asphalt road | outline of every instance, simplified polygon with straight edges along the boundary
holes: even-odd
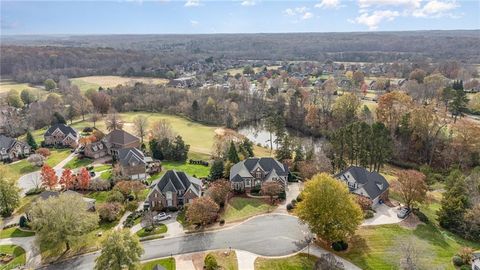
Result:
[[[304,232],[308,231],[307,227],[299,222],[296,217],[284,215],[268,215],[257,217],[233,227],[222,230],[171,238],[151,240],[151,241],[142,242],[145,252],[141,260],[146,260],[174,255],[217,249],[228,249],[228,248],[244,250],[260,255],[267,256],[277,256],[288,255],[301,250],[306,246],[304,239]],[[58,263],[46,266],[42,269],[58,270],[63,269],[79,270],[94,269],[94,259],[100,254],[98,252],[89,254]]]

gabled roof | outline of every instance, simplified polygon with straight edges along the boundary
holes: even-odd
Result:
[[[13,138],[2,135],[0,135],[0,149],[5,149],[7,150],[11,148],[14,144],[16,140]]]
[[[139,138],[123,130],[114,130],[104,137],[110,143],[120,144],[124,145],[125,144],[129,144],[133,142],[138,142]]]
[[[202,186],[201,180],[191,176],[183,172],[178,171],[174,170],[168,170],[162,178],[158,182],[155,186],[160,192],[164,193],[168,191],[175,192],[181,191],[186,192],[190,188],[197,196],[201,196],[201,184]]]
[[[63,133],[66,135],[71,134],[75,137],[77,137],[77,133],[76,130],[69,126],[64,124],[56,124],[52,126],[46,131],[45,136],[50,136],[57,128]]]
[[[125,149],[120,149],[118,152],[118,160],[121,164],[123,166],[130,166],[133,162],[139,164],[145,164],[145,157],[143,153],[139,149],[135,148],[123,148]]]
[[[230,171],[230,180],[234,182],[234,179],[238,179],[237,175],[241,177],[245,177],[252,178],[251,172],[258,168],[259,168],[268,173],[274,170],[278,176],[288,176],[288,167],[285,165],[270,157],[263,157],[261,158],[249,158],[239,162],[233,166]]]
[[[375,199],[379,196],[389,188],[389,184],[383,176],[376,172],[371,172],[366,169],[362,167],[355,166],[351,166],[346,169],[335,176],[337,178],[343,180],[347,180],[345,174],[349,173],[354,179],[358,185],[358,189],[362,187],[371,199]],[[350,188],[351,192],[355,193],[355,189]]]

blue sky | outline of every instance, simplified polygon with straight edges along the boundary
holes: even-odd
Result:
[[[289,32],[335,32],[368,31],[438,30],[463,29],[480,29],[480,0],[350,0],[283,1],[255,0],[223,1],[189,0],[137,1],[1,1],[0,22],[2,35],[19,34],[158,34],[181,33],[266,33]]]

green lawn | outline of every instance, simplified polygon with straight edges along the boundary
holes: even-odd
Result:
[[[166,270],[175,270],[176,268],[175,259],[173,258],[167,258],[163,259],[158,259],[147,262],[141,264],[141,269],[144,270],[152,270],[154,266],[158,264],[159,265],[163,266]]]
[[[275,207],[271,205],[260,199],[252,198],[234,197],[227,203],[225,211],[221,217],[227,222],[242,220],[256,215],[266,213],[272,211]]]
[[[16,227],[12,227],[12,228],[5,229],[0,231],[0,239],[6,238],[21,237],[27,237],[35,235],[36,234],[32,231],[27,231],[21,230],[21,229]]]
[[[210,171],[210,167],[205,166],[201,165],[195,165],[187,163],[174,162],[168,161],[163,161],[162,164],[162,170],[165,171],[169,170],[174,169],[178,171],[182,171],[192,176],[195,176],[199,178],[206,177],[209,175]]]
[[[100,179],[105,180],[109,180],[112,176],[112,170],[107,170],[109,171],[105,171],[100,174]]]
[[[25,159],[23,159],[15,163],[6,165],[11,169],[11,171],[14,173],[19,176],[40,170],[40,167],[37,167],[32,165]],[[45,164],[49,165],[49,166],[53,167],[59,163],[71,154],[70,149],[50,149],[50,151],[51,155],[46,158]]]
[[[272,269],[279,270],[308,270],[312,269],[317,259],[318,258],[312,255],[308,256],[306,253],[301,253],[290,257],[274,259],[262,258],[257,258],[254,265],[256,270],[274,270]]]
[[[145,228],[143,228],[137,232],[136,233],[137,236],[141,237],[145,237],[149,236],[162,234],[167,232],[167,226],[163,224],[159,224],[161,225],[156,226],[154,230],[149,232],[146,231]]]
[[[208,254],[212,254],[215,258],[217,262],[220,267],[220,269],[227,270],[238,270],[238,265],[236,253],[235,251],[230,251],[232,252],[225,253],[225,251],[214,251],[216,252],[211,252]]]
[[[113,167],[110,165],[105,165],[107,164],[103,165],[95,166],[93,170],[95,172],[99,172],[111,169]]]
[[[75,169],[88,166],[89,165],[94,162],[93,161],[93,160],[89,158],[86,158],[80,159],[77,157],[75,157],[75,158],[69,161],[64,167],[64,168]]]
[[[106,200],[111,191],[94,191],[96,192],[92,192],[86,195],[86,197],[95,199],[96,201],[96,203],[102,203],[106,202]]]
[[[0,269],[3,270],[7,270],[14,269],[25,264],[26,262],[26,254],[24,249],[19,246],[11,245],[0,245],[0,253],[4,253],[15,256],[14,257],[14,259],[7,264],[5,265],[0,265]]]
[[[431,267],[431,269],[455,269],[451,262],[452,256],[456,254],[462,246],[468,245],[477,249],[480,247],[480,243],[475,244],[461,239],[438,229],[432,225],[425,225],[421,224],[415,229],[404,228],[399,225],[386,225],[367,227],[361,227],[350,243],[350,249],[345,253],[339,253],[339,255],[348,259],[363,269],[398,269],[400,257],[399,247],[403,246],[407,241],[414,243],[418,253],[422,254],[421,259],[421,264],[425,267]]]

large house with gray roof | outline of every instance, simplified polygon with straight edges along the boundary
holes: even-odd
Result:
[[[86,157],[94,159],[100,158],[105,156],[110,155],[116,158],[120,150],[127,148],[140,148],[140,139],[137,137],[123,130],[113,130],[102,139],[101,141],[95,142],[85,145],[83,152]]]
[[[79,136],[76,130],[69,126],[64,124],[54,124],[45,132],[43,145],[48,146],[55,146],[66,147],[77,148]]]
[[[119,165],[120,171],[120,175],[125,178],[132,180],[145,180],[147,177],[146,169],[147,165],[143,152],[136,148],[124,148],[117,151],[117,160]]]
[[[0,135],[0,161],[11,161],[28,156],[31,152],[31,148],[28,144],[18,140],[4,135]]]
[[[201,180],[179,171],[173,170],[168,170],[162,178],[158,182],[154,183],[153,187],[146,200],[145,207],[155,211],[159,211],[169,207],[178,207],[191,202],[194,199],[202,196],[202,184]]]
[[[376,172],[371,172],[366,169],[362,167],[355,166],[351,166],[346,169],[335,176],[338,179],[346,183],[351,193],[361,196],[365,197],[371,200],[373,206],[377,204],[382,200],[386,200],[388,198],[388,194],[389,184],[383,176]]]
[[[278,182],[284,189],[287,185],[289,170],[287,165],[283,164],[271,157],[263,157],[261,158],[248,158],[232,166],[229,179],[230,180],[232,189],[239,191],[249,191],[253,188],[260,188],[264,183],[271,182]]]

